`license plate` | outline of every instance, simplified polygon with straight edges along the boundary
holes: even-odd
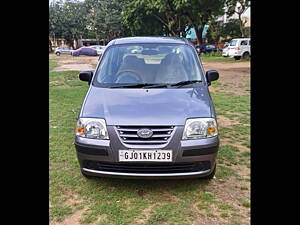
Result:
[[[119,150],[119,161],[142,161],[161,162],[172,162],[172,150]]]

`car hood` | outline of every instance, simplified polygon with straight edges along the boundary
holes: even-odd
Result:
[[[178,88],[166,89],[168,88],[159,89],[155,88],[151,89],[142,89],[104,88],[100,88],[92,86],[87,96],[81,111],[80,117],[88,117],[105,118],[107,125],[184,125],[187,118],[200,117],[211,117],[214,113],[212,111],[211,102],[207,87],[202,86],[195,88]]]

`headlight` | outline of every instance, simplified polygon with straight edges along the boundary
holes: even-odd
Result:
[[[182,139],[198,139],[216,136],[218,133],[217,128],[217,124],[215,119],[213,118],[196,118],[194,119],[187,119],[184,130]]]
[[[77,123],[76,134],[76,136],[95,139],[109,139],[105,121],[104,119],[90,118],[80,118]]]

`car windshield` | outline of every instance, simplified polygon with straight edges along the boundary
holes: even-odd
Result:
[[[230,42],[230,46],[236,46],[237,42],[237,40],[233,40]]]
[[[191,82],[186,82],[183,84],[198,83],[201,79],[201,71],[193,48],[187,45],[181,44],[125,44],[121,45],[111,46],[105,53],[97,70],[93,84],[97,86],[106,87],[116,87],[124,85],[138,87],[142,87],[141,84],[150,84],[160,88],[160,85],[173,84],[186,81],[193,81]]]

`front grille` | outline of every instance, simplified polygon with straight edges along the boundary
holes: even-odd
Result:
[[[193,172],[202,171],[210,169],[210,161],[193,162],[181,163],[122,163],[117,163],[101,162],[86,160],[84,163],[84,168],[95,170],[112,172],[135,173],[143,173],[147,174],[152,173],[178,173]]]
[[[122,142],[126,144],[139,145],[151,145],[164,144],[168,143],[168,142],[174,131],[174,126],[118,126],[116,127],[119,137],[121,138]],[[141,138],[137,135],[137,131],[146,128],[152,130],[153,134],[150,138]]]

